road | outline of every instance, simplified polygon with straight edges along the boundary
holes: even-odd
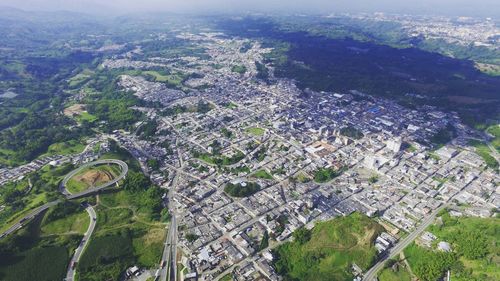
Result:
[[[67,174],[61,182],[59,188],[60,192],[64,194],[68,199],[75,199],[88,196],[104,189],[115,184],[119,181],[125,177],[128,172],[128,165],[124,162],[120,160],[110,159],[100,160],[92,162],[87,163],[74,170]],[[84,169],[93,166],[98,165],[102,165],[105,164],[118,164],[121,168],[121,173],[117,177],[110,181],[104,184],[78,193],[72,194],[66,189],[66,185],[69,180],[75,175]]]
[[[172,281],[176,280],[176,248],[177,228],[177,224],[176,217],[173,215],[170,223],[166,241],[164,245],[164,250],[162,256],[162,261],[165,261],[165,266],[159,270],[159,280],[164,281],[168,280]]]
[[[489,142],[487,144],[489,148],[492,152],[492,156],[494,157],[496,161],[500,163],[500,157],[496,148]]]
[[[162,262],[165,261],[165,266],[159,269],[159,281],[165,281],[167,280],[174,281],[177,279],[176,256],[177,258],[177,240],[178,236],[177,229],[178,231],[177,220],[177,212],[173,201],[175,192],[177,185],[178,180],[181,174],[179,171],[182,171],[182,167],[184,166],[184,162],[182,160],[182,155],[179,149],[177,151],[179,158],[179,162],[180,168],[172,167],[176,172],[170,189],[168,193],[168,206],[171,216],[171,220],[169,225],[169,229],[166,240],[164,246],[164,250],[162,256]],[[176,139],[176,146],[178,147],[178,139]]]
[[[73,265],[79,262],[83,252],[86,248],[89,242],[91,236],[95,228],[97,217],[95,210],[92,206],[88,205],[86,210],[89,215],[90,223],[88,228],[84,235],[71,260],[68,269],[65,281],[73,281],[75,275],[76,269]]]
[[[61,200],[57,200],[45,204],[35,209],[26,215],[22,218],[15,224],[1,234],[0,233],[0,238],[2,238],[20,229],[27,224],[36,216],[43,212],[49,208],[58,204],[62,201]]]
[[[388,252],[385,256],[378,261],[364,276],[363,280],[371,281],[376,280],[378,272],[382,269],[386,261],[387,260],[396,256],[418,237],[430,224],[432,224],[438,213],[449,205],[448,203],[444,204],[435,210],[428,216],[427,216],[417,228],[406,237],[399,242],[392,248]]]
[[[85,164],[67,174],[61,183],[59,187],[59,191],[69,200],[75,199],[91,195],[104,189],[116,183],[120,180],[124,178],[128,172],[128,165],[124,162],[120,160],[110,159],[100,160],[88,163]],[[79,193],[73,194],[69,193],[65,188],[66,183],[68,182],[70,178],[83,169],[95,165],[99,165],[102,164],[115,164],[120,165],[121,171],[120,175],[111,181],[105,184]],[[0,234],[0,239],[5,237],[20,229],[36,216],[49,208],[58,204],[63,201],[59,200],[56,200],[45,204],[35,209],[26,215],[4,232]]]

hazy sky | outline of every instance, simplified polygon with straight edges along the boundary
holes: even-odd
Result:
[[[163,11],[196,13],[211,12],[209,13],[244,12],[251,11],[263,12],[267,11],[276,12],[280,11],[287,12],[321,13],[344,12],[377,12],[423,14],[439,14],[471,16],[481,16],[500,17],[500,0],[99,0],[0,0],[0,6],[9,6],[32,10],[69,10],[85,12],[113,13],[114,14],[136,12]]]

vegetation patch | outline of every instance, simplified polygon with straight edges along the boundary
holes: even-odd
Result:
[[[307,281],[320,280],[352,280],[351,266],[354,263],[364,270],[368,269],[376,260],[377,252],[373,245],[374,239],[383,231],[382,227],[368,217],[358,213],[354,213],[349,216],[336,218],[329,221],[317,223],[312,230],[302,228],[293,233],[294,241],[285,243],[277,248],[274,252],[275,257],[274,264],[278,272],[288,280],[303,280]]]
[[[78,265],[77,275],[79,280],[114,280],[129,266],[134,262],[132,241],[129,234],[125,231],[119,232],[121,233],[111,235],[94,237],[88,246]]]
[[[452,247],[453,253],[449,253],[454,256],[456,260],[452,267],[451,276],[452,280],[500,280],[500,274],[498,270],[500,251],[498,243],[498,233],[500,233],[500,219],[496,217],[490,218],[461,217],[457,218],[451,217],[448,212],[444,212],[441,217],[442,224],[432,225],[428,230],[437,236],[439,241],[445,241],[450,243]],[[424,277],[423,273],[419,275],[419,272],[411,265],[412,269],[418,277]],[[443,259],[440,255],[433,257],[436,262],[442,263],[439,258]],[[408,259],[415,265],[416,259],[407,255]],[[434,276],[439,275],[436,272]],[[436,255],[436,253],[431,254]]]
[[[53,235],[46,237],[39,236],[40,228],[42,217],[37,217],[29,224],[14,234],[5,238],[0,241],[0,280],[13,281],[23,281],[42,280],[47,281],[58,280],[62,280],[65,276],[71,255],[81,239],[81,235]]]
[[[488,127],[486,131],[490,134],[493,135],[494,139],[491,142],[492,146],[496,149],[499,154],[500,152],[500,125],[493,125],[489,127]]]
[[[492,152],[488,146],[484,143],[479,141],[474,140],[470,140],[472,141],[469,141],[469,145],[473,146],[475,148],[475,152],[483,159],[488,167],[494,169],[494,170],[498,169],[499,165],[499,164],[496,159],[492,156],[491,155]]]
[[[70,141],[58,143],[55,143],[49,146],[47,152],[48,155],[64,155],[81,153],[84,149],[85,147],[86,146],[77,140],[70,140]]]
[[[236,66],[232,66],[231,71],[237,73],[242,74],[246,73],[247,69],[244,65],[234,65]]]
[[[271,180],[273,179],[273,176],[266,171],[264,170],[258,170],[260,171],[256,171],[253,175],[252,173],[252,177],[264,179]]]
[[[245,131],[250,134],[254,136],[255,136],[259,137],[264,135],[265,131],[265,129],[258,127],[250,127],[245,130]]]
[[[237,184],[229,183],[225,185],[224,191],[229,195],[233,197],[247,197],[252,195],[258,191],[260,190],[260,185],[256,183],[252,182],[242,182]]]
[[[330,181],[339,176],[345,169],[346,168],[343,168],[336,170],[332,168],[321,168],[314,172],[314,181],[318,183],[325,183]]]

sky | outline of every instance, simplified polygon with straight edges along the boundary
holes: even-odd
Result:
[[[90,13],[108,14],[112,15],[137,12],[155,12],[159,11],[183,13],[220,13],[243,12],[270,12],[319,13],[323,14],[351,12],[380,12],[406,14],[425,14],[459,16],[469,16],[492,17],[496,19],[500,18],[500,0],[0,0],[0,6],[7,6],[29,10],[67,10]]]

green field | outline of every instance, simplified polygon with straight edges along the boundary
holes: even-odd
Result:
[[[44,280],[49,281],[58,280],[62,280],[66,273],[67,261],[69,261],[69,255],[66,249],[61,246],[57,246],[53,247],[49,247],[37,248],[25,251],[15,256],[13,264],[10,264],[6,266],[0,266],[0,279],[6,281],[19,281]]]
[[[118,149],[119,151],[105,155],[109,158],[118,158],[126,161],[129,166],[129,174],[126,180],[121,184],[122,190],[115,192],[100,194],[97,209],[97,222],[94,237],[90,242],[88,251],[84,252],[77,274],[81,280],[116,280],[124,270],[132,265],[136,265],[147,268],[157,267],[160,261],[166,232],[165,230],[166,224],[161,221],[160,213],[156,206],[162,200],[158,190],[144,185],[150,184],[149,181],[143,182],[138,180],[138,176],[141,175],[138,163],[127,153]]]
[[[352,280],[351,267],[354,262],[365,271],[376,261],[376,250],[373,246],[374,239],[384,229],[371,219],[359,213],[354,213],[346,217],[340,217],[324,222],[318,222],[311,231],[302,230],[294,233],[295,240],[284,244],[278,247],[275,252],[278,256],[275,260],[275,265],[278,272],[285,276],[287,280],[302,280],[306,281],[325,280]]]
[[[152,219],[148,210],[141,205],[142,199],[140,194],[131,194],[124,191],[100,195],[99,204],[97,209],[98,219],[94,234],[95,238],[89,243],[89,251],[84,253],[84,258],[79,266],[80,271],[79,276],[86,280],[96,280],[115,279],[128,267],[134,265],[145,267],[151,267],[158,266],[162,253],[165,234],[165,224]],[[105,245],[110,243],[118,245]]]
[[[481,142],[473,140],[469,141],[469,145],[473,146],[475,148],[475,152],[483,159],[488,167],[496,170],[499,166],[499,164],[496,159],[492,156],[491,155],[492,152],[489,147],[485,144]]]
[[[498,239],[500,231],[500,218],[481,218],[469,217],[453,218],[447,212],[442,215],[443,225],[433,225],[428,229],[441,240],[451,243],[454,252],[463,267],[459,266],[456,270],[452,270],[452,280],[500,280],[500,272],[498,269],[500,265],[500,247],[498,244]]]
[[[269,173],[264,170],[260,170],[258,171],[257,171],[251,175],[252,177],[271,180],[273,179],[273,176],[269,174]]]
[[[390,268],[385,268],[381,271],[379,277],[378,275],[379,281],[410,281],[412,280],[410,272],[400,263],[397,268],[398,269],[394,270]]]
[[[232,65],[231,71],[237,73],[242,74],[246,73],[247,69],[244,65],[234,65],[233,67]]]
[[[0,190],[0,205],[6,205],[6,207],[0,214],[0,231],[4,231],[36,207],[53,200],[60,195],[58,188],[59,181],[63,178],[64,175],[73,169],[72,165],[66,164],[59,167],[54,167],[47,165],[35,173],[29,175],[23,180],[6,184]],[[30,178],[33,188],[29,189],[28,179]]]
[[[76,140],[72,140],[70,141],[58,143],[55,143],[49,146],[46,154],[42,155],[44,156],[49,155],[64,155],[81,153],[84,149],[85,145],[80,142]]]
[[[497,150],[498,153],[500,153],[500,125],[493,125],[486,129],[487,132],[494,136],[494,138],[491,143],[493,147]]]
[[[156,82],[160,82],[168,84],[172,86],[180,86],[183,80],[186,78],[184,74],[180,73],[170,74],[164,74],[160,73],[157,71],[142,71],[141,75],[152,78],[151,80],[155,81]]]
[[[84,121],[91,123],[97,120],[98,118],[95,116],[85,111],[83,111],[83,112],[76,116],[76,120],[80,123],[82,123]]]
[[[258,127],[250,127],[245,130],[245,131],[250,134],[258,137],[264,135],[265,131],[265,129]]]
[[[79,234],[83,235],[87,231],[90,221],[89,217],[86,211],[81,212],[69,215],[57,220],[49,222],[46,224],[42,224],[41,231],[41,235],[52,235],[56,234],[60,235],[73,234]]]
[[[85,69],[85,70],[69,79],[68,84],[70,88],[74,88],[80,86],[85,82],[93,75],[94,75],[94,72],[89,69]]]
[[[40,223],[43,219],[40,216],[27,226],[10,236],[0,241],[0,280],[11,281],[24,281],[41,280],[45,281],[60,280],[64,278],[71,255],[81,239],[81,235],[66,234],[60,235],[54,233],[44,236],[40,236]]]

